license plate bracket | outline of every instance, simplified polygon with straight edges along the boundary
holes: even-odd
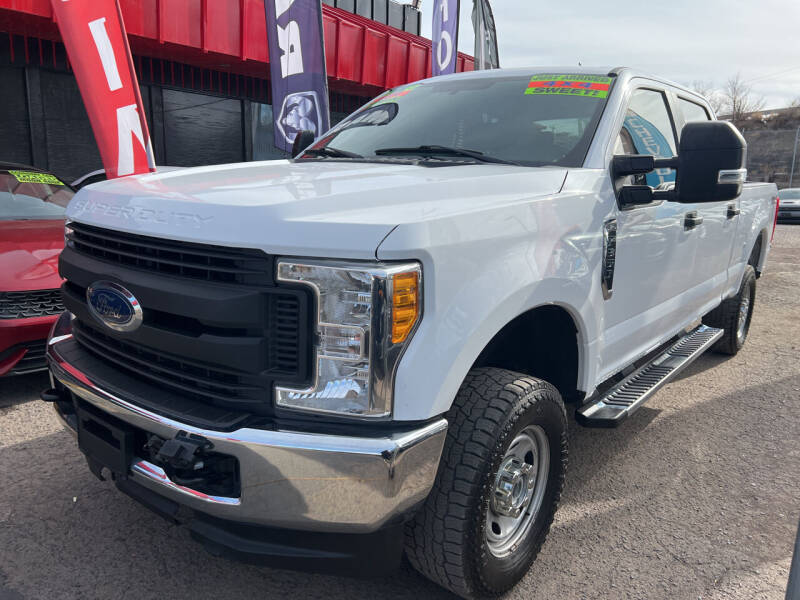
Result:
[[[125,477],[129,471],[133,456],[134,438],[134,429],[122,421],[110,415],[106,415],[90,408],[81,406],[77,407],[78,425],[77,430],[79,448],[86,456],[90,466],[95,465],[108,468],[117,476]]]

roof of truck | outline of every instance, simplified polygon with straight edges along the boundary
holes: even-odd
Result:
[[[644,77],[679,89],[692,95],[700,97],[697,93],[683,85],[667,79],[639,69],[623,66],[614,67],[610,66],[565,66],[534,66],[519,68],[506,68],[463,72],[450,75],[440,76],[436,78],[486,78],[510,76],[521,76],[548,73],[611,76],[629,79],[635,77]]]

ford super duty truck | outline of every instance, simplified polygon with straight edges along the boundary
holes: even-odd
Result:
[[[377,575],[397,564],[403,552],[423,575],[465,597],[495,596],[509,589],[524,575],[543,543],[560,499],[567,462],[569,417],[586,426],[617,426],[692,360],[708,349],[735,355],[746,341],[759,277],[767,259],[778,201],[774,184],[745,183],[745,140],[731,124],[717,120],[704,98],[668,81],[626,69],[570,69],[496,70],[440,77],[388,90],[287,160],[171,170],[97,183],[81,190],[68,207],[65,248],[59,261],[66,311],[53,327],[47,350],[53,386],[41,394],[75,435],[91,471],[164,516],[186,523],[195,537],[214,553],[263,559],[280,566]]]

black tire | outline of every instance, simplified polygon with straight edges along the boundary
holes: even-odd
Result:
[[[724,329],[724,336],[713,346],[713,351],[729,355],[735,355],[743,347],[748,335],[754,307],[756,294],[756,277],[754,267],[747,264],[739,291],[736,295],[723,301],[719,306],[706,315],[703,319],[703,324],[713,327]],[[742,330],[740,330],[740,314],[744,302],[747,302],[745,322]]]
[[[557,390],[547,382],[515,372],[494,368],[479,368],[469,372],[447,416],[449,427],[435,484],[427,499],[406,529],[406,553],[415,569],[433,581],[465,598],[495,597],[509,590],[525,575],[544,542],[560,499],[567,463],[568,442],[565,406]],[[521,432],[530,430],[538,426],[549,444],[549,467],[539,510],[530,519],[526,532],[506,556],[498,557],[491,551],[486,536],[487,514],[499,468],[510,445]]]

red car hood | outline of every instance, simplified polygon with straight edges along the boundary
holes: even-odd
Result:
[[[64,220],[0,221],[0,291],[19,291],[52,289],[60,286],[61,280],[58,274],[58,257],[64,246]]]

